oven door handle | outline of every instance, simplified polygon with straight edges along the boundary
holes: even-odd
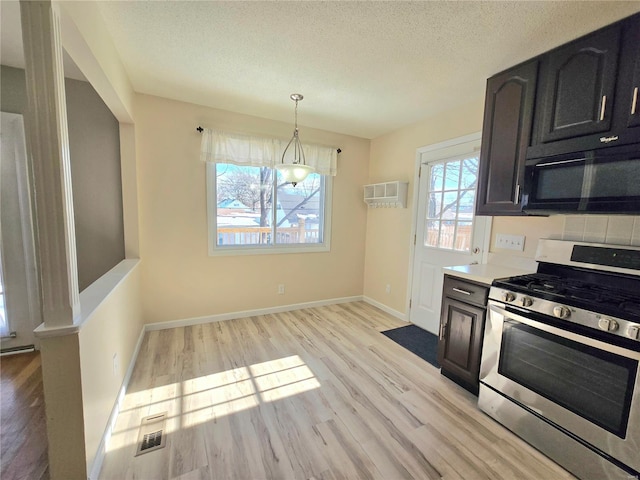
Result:
[[[515,321],[549,333],[567,339],[605,351],[620,355],[630,359],[640,361],[640,352],[627,349],[598,340],[581,335],[540,322],[525,317],[506,310],[499,304],[489,300],[488,307],[490,312],[493,312],[504,317],[505,324],[510,319]]]

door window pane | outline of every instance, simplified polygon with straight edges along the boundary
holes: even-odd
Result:
[[[425,230],[425,234],[424,245],[427,246],[437,247],[439,243],[440,222],[431,220],[427,222],[427,227]]]
[[[477,183],[478,157],[467,158],[459,158],[431,164],[429,171],[429,192],[425,234],[424,245],[439,248],[469,252],[471,248],[471,234],[475,203],[475,191]]]
[[[455,222],[442,222],[439,239],[439,248],[453,249],[455,233]]]
[[[458,222],[457,224],[456,237],[455,250],[464,251],[469,251],[471,247],[472,237],[472,222]]]
[[[460,172],[460,162],[456,161],[454,162],[450,162],[446,164],[445,187],[446,190],[457,190],[459,186]]]

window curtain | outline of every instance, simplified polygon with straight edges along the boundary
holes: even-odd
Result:
[[[201,145],[201,160],[206,162],[221,163],[229,163],[242,166],[275,167],[281,163],[282,153],[288,142],[278,139],[252,136],[207,129],[203,129]],[[306,164],[314,168],[316,172],[322,175],[336,176],[337,171],[337,149],[333,147],[303,144]]]

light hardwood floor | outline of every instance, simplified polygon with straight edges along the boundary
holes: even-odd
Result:
[[[367,304],[358,302],[152,332],[146,334],[101,472],[100,479],[318,479],[362,478],[367,479],[570,479],[574,477],[476,409],[476,398],[440,375],[439,371],[378,332],[406,324]],[[167,447],[134,458],[141,417],[167,411]]]

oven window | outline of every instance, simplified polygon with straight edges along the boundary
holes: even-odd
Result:
[[[502,338],[502,345],[498,370],[500,374],[518,383],[611,432],[622,438],[625,436],[638,361],[630,359],[548,333],[512,320],[505,320]]]

